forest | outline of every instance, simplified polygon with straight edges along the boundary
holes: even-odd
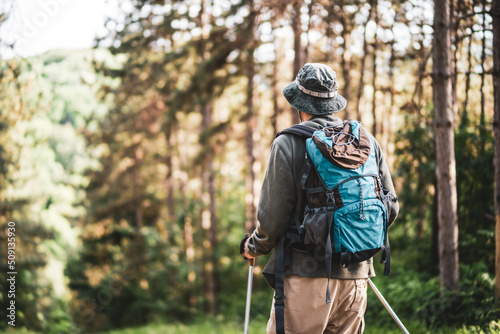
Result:
[[[379,141],[392,173],[400,205],[400,214],[390,230],[393,274],[386,278],[380,265],[375,266],[378,275],[373,281],[411,333],[500,333],[500,1],[490,0],[305,0],[120,0],[120,14],[106,20],[106,35],[96,37],[94,49],[54,50],[28,58],[5,56],[15,43],[0,42],[0,333],[242,333],[249,266],[239,253],[240,240],[255,228],[259,192],[275,134],[300,120],[281,92],[305,63],[325,63],[338,73],[339,92],[347,99],[347,107],[338,117],[359,120]],[[264,333],[274,294],[261,275],[268,256],[256,259],[251,308],[250,333]],[[397,333],[401,332],[375,295],[369,291],[365,333]],[[13,0],[0,7],[0,28],[14,18]]]

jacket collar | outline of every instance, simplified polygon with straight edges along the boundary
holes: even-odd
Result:
[[[332,126],[341,125],[343,121],[343,120],[338,117],[337,117],[332,114],[328,115],[320,116],[315,116],[309,120],[301,123],[303,125],[308,126],[315,129],[319,129],[328,126]]]

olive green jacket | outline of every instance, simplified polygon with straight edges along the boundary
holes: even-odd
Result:
[[[301,180],[305,163],[305,155],[306,151],[304,139],[298,136],[287,134],[275,138],[271,148],[270,156],[262,186],[257,213],[258,224],[249,239],[246,250],[252,256],[266,255],[275,247],[289,225],[295,225],[294,211],[301,222],[306,202],[304,192],[301,185]],[[291,265],[285,269],[285,276],[294,275],[305,277],[327,277],[324,259],[312,253],[293,249],[291,256]],[[353,279],[366,278],[375,276],[372,259],[363,262],[351,264],[347,269],[343,269],[338,265],[333,264],[331,278],[344,279]],[[395,191],[389,170],[378,141],[373,140],[375,152],[379,168],[383,188],[390,190],[395,196]],[[301,124],[317,129],[342,123],[341,119],[331,115],[315,117]],[[263,272],[270,285],[274,288],[275,260],[275,254],[273,254]],[[394,203],[391,210],[389,222],[392,223],[396,217],[399,210],[398,203]]]

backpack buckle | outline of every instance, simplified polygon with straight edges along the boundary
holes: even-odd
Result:
[[[272,298],[274,298],[276,305],[283,305],[286,298],[286,296],[282,295],[280,296],[276,295]]]
[[[334,193],[333,191],[326,191],[325,193],[327,198],[326,201],[327,205],[326,206],[327,210],[336,210],[335,198]]]

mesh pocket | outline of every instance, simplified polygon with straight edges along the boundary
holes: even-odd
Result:
[[[327,211],[325,207],[319,207],[317,208],[306,208],[304,215],[304,219],[302,225],[299,227],[305,232],[304,237],[304,244],[307,246],[320,246],[325,249],[325,247],[328,234],[329,219],[333,219],[333,214]]]

